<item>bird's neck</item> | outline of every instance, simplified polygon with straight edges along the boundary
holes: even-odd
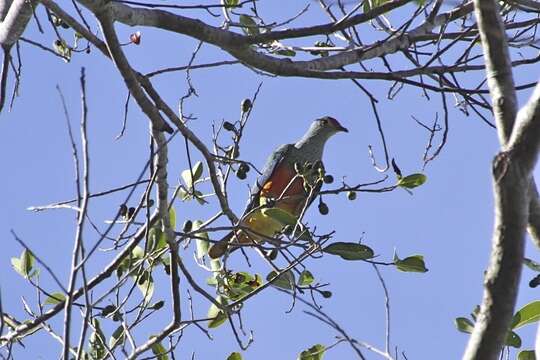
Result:
[[[324,134],[320,133],[315,135],[309,134],[300,139],[294,146],[299,150],[301,150],[301,153],[308,154],[313,158],[313,161],[321,159],[326,141],[327,141],[329,137]]]

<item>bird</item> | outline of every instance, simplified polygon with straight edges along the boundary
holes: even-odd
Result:
[[[274,217],[268,216],[265,210],[272,207],[285,211],[288,216],[298,219],[303,209],[309,206],[314,197],[308,193],[309,186],[303,183],[309,177],[302,177],[298,176],[299,171],[305,166],[316,171],[316,166],[322,168],[322,159],[326,141],[339,132],[349,132],[334,117],[324,116],[313,121],[305,134],[295,144],[285,144],[276,148],[269,157],[260,175],[251,190],[247,204],[238,225],[240,229],[232,231],[211,246],[208,252],[209,257],[215,259],[224,255],[228,250],[231,252],[240,247],[233,244],[261,243],[272,238],[283,230],[285,225]],[[318,182],[316,190],[320,189],[322,182]]]

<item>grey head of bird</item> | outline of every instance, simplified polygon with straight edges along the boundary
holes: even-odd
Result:
[[[298,149],[302,149],[309,147],[321,148],[321,153],[327,140],[334,135],[340,132],[348,132],[348,130],[339,123],[336,119],[329,116],[327,116],[314,120],[308,130],[305,134],[294,146]]]

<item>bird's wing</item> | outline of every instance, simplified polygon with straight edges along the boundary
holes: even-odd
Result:
[[[259,198],[261,190],[269,180],[271,180],[275,170],[278,166],[291,150],[295,146],[291,144],[285,144],[280,146],[271,154],[266,163],[262,171],[262,174],[260,175],[251,189],[250,196],[248,202],[244,211],[244,215],[259,205]]]

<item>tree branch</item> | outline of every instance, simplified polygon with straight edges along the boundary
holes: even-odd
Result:
[[[17,41],[24,31],[33,13],[33,8],[36,4],[36,1],[18,0],[14,0],[9,7],[9,9],[4,19],[0,24],[0,45],[9,47]],[[4,3],[2,8],[5,12],[6,7]]]
[[[517,296],[524,252],[524,242],[532,191],[530,191],[533,167],[537,159],[540,142],[540,118],[539,114],[540,84],[538,84],[529,102],[520,112],[518,122],[514,125],[516,117],[516,99],[506,38],[498,4],[495,0],[475,0],[475,9],[486,61],[487,74],[502,151],[495,157],[493,164],[494,193],[495,197],[495,226],[489,267],[485,276],[485,286],[481,310],[463,358],[469,360],[477,359],[494,360],[498,359],[504,344],[512,317]]]

